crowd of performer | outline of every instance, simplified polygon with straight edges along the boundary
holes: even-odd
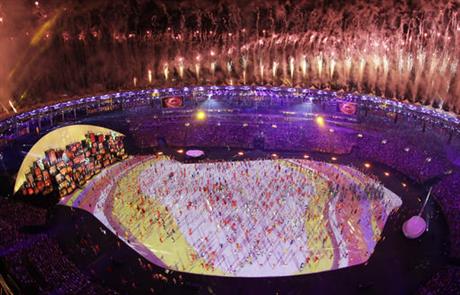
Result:
[[[125,223],[118,233],[127,240],[146,241],[156,235],[161,244],[178,240],[180,232],[197,253],[190,253],[192,262],[200,263],[203,270],[212,272],[218,269],[227,274],[246,274],[256,267],[267,272],[277,269],[289,273],[318,271],[362,263],[368,259],[378,239],[389,213],[401,204],[399,198],[389,196],[378,182],[353,169],[343,169],[336,165],[310,161],[292,160],[268,160],[183,164],[164,158],[149,161],[136,173],[123,174],[124,181],[122,189],[113,189],[114,201],[122,208],[132,209],[119,212],[118,217]],[[179,262],[169,267],[185,271],[192,266]],[[159,253],[160,260],[166,256]]]

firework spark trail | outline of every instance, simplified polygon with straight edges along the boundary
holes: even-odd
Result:
[[[7,83],[16,98],[26,90],[37,97],[51,93],[81,94],[92,91],[96,86],[108,89],[131,88],[136,77],[136,87],[199,84],[251,84],[288,85],[361,91],[403,100],[442,104],[457,112],[460,108],[460,90],[458,61],[460,54],[460,23],[458,19],[459,5],[452,1],[420,1],[416,4],[394,3],[388,0],[378,5],[360,1],[355,5],[344,2],[339,6],[320,1],[302,1],[297,4],[284,3],[276,6],[260,1],[249,4],[220,2],[213,5],[204,0],[194,6],[186,1],[176,5],[159,1],[147,9],[144,1],[139,0],[136,7],[115,0],[110,10],[104,1],[94,1],[93,6],[65,5],[56,17],[56,7],[43,8],[46,18],[40,19],[39,30],[25,38],[36,43],[45,37],[50,39],[50,47],[32,53],[26,50],[25,57],[38,56],[20,61],[12,78]],[[3,16],[0,9],[0,31],[8,22],[8,16]]]

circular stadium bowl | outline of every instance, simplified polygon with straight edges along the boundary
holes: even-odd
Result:
[[[367,174],[384,182],[389,191],[402,198],[401,211],[418,209],[417,196],[426,193],[427,186],[433,186],[433,193],[442,210],[460,213],[460,209],[452,208],[452,199],[458,198],[455,184],[460,174],[456,166],[460,161],[460,119],[454,115],[434,108],[405,103],[373,96],[299,88],[251,86],[208,86],[136,90],[84,97],[75,100],[48,105],[10,117],[0,122],[2,156],[2,168],[12,175],[17,173],[23,160],[30,165],[32,160],[26,157],[42,154],[52,146],[52,142],[39,142],[48,135],[55,142],[61,140],[58,148],[65,148],[70,143],[64,140],[66,136],[58,131],[61,127],[84,126],[97,126],[125,136],[127,154],[138,159],[124,158],[127,166],[141,164],[159,169],[132,172],[152,176],[154,171],[161,171],[168,165],[179,165],[173,160],[158,168],[145,154],[149,151],[160,150],[167,156],[200,160],[205,158],[232,161],[254,157],[292,164],[289,160],[328,162],[348,176],[355,174],[356,183]],[[405,236],[410,239],[421,238],[428,224],[418,216],[413,216],[402,225],[399,220],[395,229],[391,229],[384,235],[394,242],[381,246],[391,250],[382,250],[382,254],[369,250],[365,259],[351,258],[336,259],[331,265],[314,268],[316,272],[356,265],[358,270],[380,272],[389,261],[384,252],[398,253],[399,247],[391,237],[401,236],[401,226]],[[262,285],[269,286],[272,282],[270,276],[288,276],[291,280],[291,272],[263,273],[249,271],[241,276],[258,276]],[[373,214],[368,222],[382,231],[387,218],[391,219],[395,213],[388,214]],[[61,205],[78,207],[81,200],[73,191],[59,201]],[[145,258],[161,270],[168,269],[175,271],[174,264],[163,263],[158,257],[152,255]],[[92,202],[82,201],[80,207],[96,216],[102,216],[97,206],[88,207]],[[150,253],[148,249],[134,238],[129,238],[127,243],[132,248],[140,247],[138,253]],[[453,234],[450,252],[460,257],[460,239]],[[325,287],[332,286],[337,274],[321,275],[320,279]],[[166,184],[171,183],[177,185],[184,183],[176,173],[168,172]],[[203,281],[216,285],[211,276],[232,276],[232,273],[220,274],[209,272]],[[198,279],[183,270],[180,275],[199,285]],[[122,176],[122,170],[114,169],[106,172],[114,178]],[[25,181],[30,175],[27,166],[23,175],[16,178]],[[446,219],[450,228],[458,228],[455,219]],[[425,253],[416,249],[409,249],[422,260]],[[429,224],[442,224],[440,216]],[[8,195],[14,184],[3,187]],[[398,259],[409,259],[407,253],[401,253]],[[417,258],[412,257],[406,263],[417,263]],[[340,231],[330,231],[330,236],[340,235]],[[102,170],[94,178],[104,176],[106,171]],[[404,273],[410,282],[413,278],[410,273]],[[368,231],[365,236],[381,236]],[[311,262],[297,265],[302,269]],[[74,134],[80,136],[89,128]],[[337,224],[336,219],[331,217],[331,224]],[[194,163],[189,167],[198,167],[201,163]],[[382,278],[380,286],[388,285]],[[251,177],[240,180],[251,182]],[[374,259],[367,260],[371,255],[377,255]],[[326,207],[321,213],[330,212]],[[395,263],[391,265],[397,267],[402,263]],[[293,285],[299,282],[292,278]],[[367,206],[374,209],[380,206]]]

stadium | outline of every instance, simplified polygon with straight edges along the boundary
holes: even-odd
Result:
[[[0,51],[4,65],[0,72],[0,164],[0,294],[458,294],[460,290],[460,140],[458,47],[460,40],[459,6],[454,2],[398,5],[388,12],[392,2],[349,4],[333,1],[290,3],[252,3],[240,8],[238,1],[207,3],[144,1],[114,1],[112,9],[102,0],[93,4],[24,2],[0,5],[0,37],[10,43]],[[390,24],[401,29],[390,35]],[[392,19],[395,10],[402,18]],[[380,12],[363,18],[369,11]],[[338,18],[343,28],[336,29]]]

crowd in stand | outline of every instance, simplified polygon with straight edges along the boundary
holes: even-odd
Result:
[[[446,266],[446,267],[437,272],[416,292],[420,295],[449,295],[460,294],[460,267],[456,266]]]
[[[284,150],[303,151],[307,150],[327,153],[342,154],[350,153],[353,147],[356,143],[355,137],[345,133],[339,132],[332,128],[327,128],[309,124],[289,123],[279,125],[275,124],[265,125],[261,128],[265,138],[266,148],[272,150]]]
[[[460,170],[456,170],[451,175],[447,175],[436,184],[433,189],[433,192],[441,207],[449,227],[450,239],[451,256],[460,258]]]
[[[150,125],[146,127],[137,127],[132,129],[133,137],[137,140],[139,145],[145,147],[158,145],[158,138],[164,138],[168,145],[177,146],[222,147],[249,149],[256,148],[262,148],[270,150],[287,151],[302,151],[309,150],[328,153],[343,154],[350,153],[356,142],[356,136],[330,128],[320,127],[315,125],[296,122],[261,121],[256,117],[242,117],[241,120],[225,121],[212,120],[204,122],[187,122],[181,121],[155,125]],[[257,146],[256,140],[261,140],[261,145]]]
[[[256,130],[254,127],[243,123],[220,123],[214,122],[213,124],[201,123],[195,123],[192,128],[187,128],[186,132],[185,143],[194,146],[219,147],[225,146],[233,148],[249,148],[253,147],[253,140]]]
[[[45,226],[47,210],[21,203],[3,200],[0,203],[0,230],[1,234],[0,245],[0,260],[9,275],[19,287],[21,292],[28,294],[41,294],[45,293],[62,294],[117,294],[117,293],[92,282],[88,276],[77,268],[66,256],[61,250],[56,240],[45,233],[29,233],[22,228],[26,226]]]
[[[383,163],[401,172],[418,182],[424,182],[434,177],[442,175],[452,167],[448,159],[441,153],[434,154],[417,145],[409,143],[396,136],[389,137],[380,135],[379,136],[367,135],[360,140],[356,146],[356,153],[365,157],[370,160]]]

